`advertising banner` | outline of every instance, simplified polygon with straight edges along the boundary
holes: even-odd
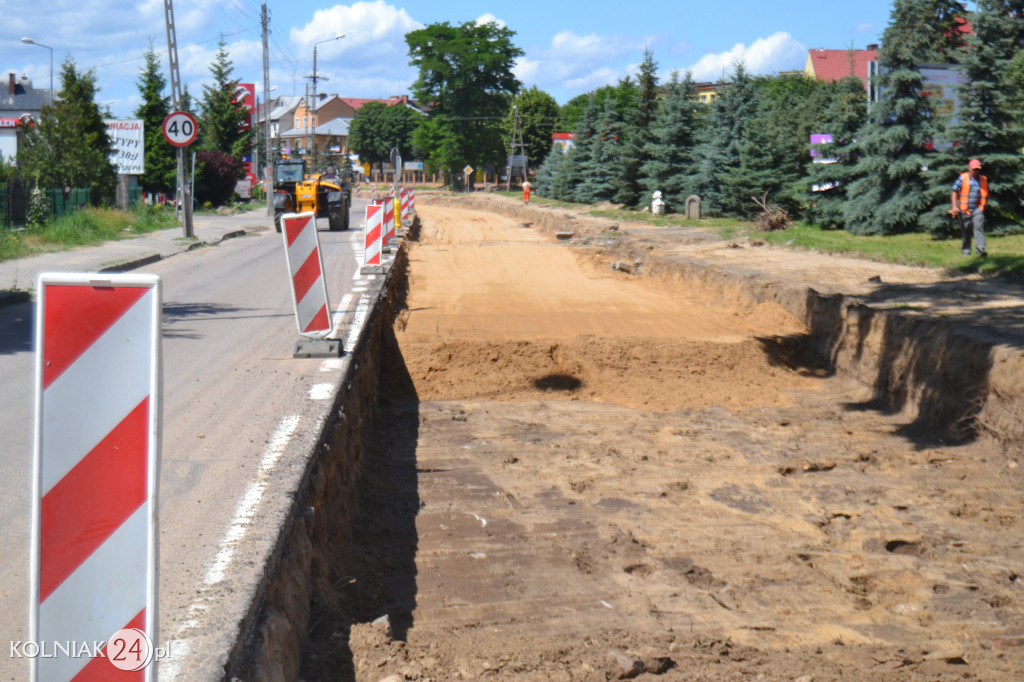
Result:
[[[110,119],[105,121],[112,148],[112,152],[109,158],[117,173],[124,175],[140,175],[145,172],[144,165],[145,150],[144,145],[144,125],[142,119],[132,119],[120,120]]]

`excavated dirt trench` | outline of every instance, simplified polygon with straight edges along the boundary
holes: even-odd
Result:
[[[364,457],[366,470],[352,536],[313,604],[303,680],[427,680],[484,679],[848,680],[1021,679],[1024,675],[1024,505],[1019,468],[994,439],[951,438],[904,411],[881,408],[876,389],[834,372],[807,326],[775,303],[755,302],[741,291],[669,272],[641,278],[612,269],[595,249],[581,251],[506,217],[474,211],[421,205],[422,235],[409,245],[408,296],[383,349],[380,412]]]

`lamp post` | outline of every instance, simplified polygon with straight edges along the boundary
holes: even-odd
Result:
[[[53,48],[49,46],[41,44],[28,37],[23,37],[20,41],[26,44],[30,44],[45,48],[50,51],[50,84],[49,103],[52,108],[53,104]]]
[[[345,37],[345,34],[338,34],[331,38],[314,43],[313,64],[313,73],[312,77],[313,87],[313,96],[312,100],[314,104],[318,109],[317,76],[317,45],[338,40]],[[313,109],[309,111],[311,121],[312,133],[311,139],[312,151],[312,165],[311,172],[316,172],[316,141],[315,139],[317,122],[314,118]]]

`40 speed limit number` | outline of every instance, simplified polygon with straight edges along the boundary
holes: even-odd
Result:
[[[183,147],[192,143],[196,138],[198,130],[194,117],[190,113],[180,111],[169,114],[164,120],[162,128],[165,139],[171,144],[175,146]]]

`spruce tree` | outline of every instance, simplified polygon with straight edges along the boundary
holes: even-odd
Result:
[[[740,147],[746,127],[745,122],[757,113],[758,94],[743,63],[736,63],[731,83],[720,83],[720,94],[711,104],[707,124],[703,129],[697,153],[698,162],[691,180],[701,199],[703,211],[711,215],[723,213],[726,204],[735,205],[732,195],[726,200],[723,179],[726,173],[740,166]]]
[[[591,161],[594,156],[598,135],[598,122],[600,113],[596,98],[591,96],[577,123],[574,142],[563,164],[560,181],[565,188],[564,200],[585,203],[590,200],[589,196],[582,192],[581,187],[585,180],[585,168],[588,173]]]
[[[867,101],[863,80],[853,77],[848,77],[828,86],[828,102],[817,123],[818,132],[832,135],[832,143],[815,145],[817,164],[813,160],[808,165],[808,206],[805,213],[806,217],[817,225],[831,228],[844,226],[844,208],[847,198],[847,187],[859,158],[858,145],[854,144],[857,133],[866,121]]]
[[[959,234],[958,226],[947,216],[951,188],[957,176],[966,171],[970,158],[980,158],[983,163],[983,172],[989,179],[989,194],[986,210],[986,229],[997,232],[1020,228],[1024,213],[1020,200],[1020,189],[1024,184],[1024,125],[1013,90],[1006,87],[1006,74],[1013,73],[1013,61],[1024,48],[1024,0],[979,0],[976,13],[970,17],[974,33],[967,38],[968,46],[962,52],[961,84],[958,88],[961,103],[956,124],[949,127],[944,137],[949,146],[940,154],[938,162],[932,165],[932,208],[921,221],[931,233],[951,236]]]
[[[566,155],[559,146],[551,149],[536,173],[533,185],[535,193],[539,196],[548,198],[561,199],[560,193],[556,189],[559,185],[560,176],[564,175],[562,168],[566,159]]]
[[[860,137],[858,148],[861,158],[854,170],[855,179],[850,183],[845,213],[846,229],[857,234],[886,234],[913,231],[919,228],[921,215],[928,209],[931,178],[923,170],[936,155],[925,148],[941,130],[940,121],[936,118],[931,97],[924,94],[920,63],[945,62],[951,59],[961,41],[957,19],[963,10],[956,0],[896,0],[889,25],[885,30],[880,54],[882,98],[870,107],[868,121]]]
[[[146,63],[145,68],[139,78],[138,85],[142,100],[134,115],[143,120],[145,140],[145,172],[140,178],[140,183],[146,191],[169,193],[174,191],[177,165],[175,149],[164,138],[162,130],[163,121],[170,112],[169,98],[162,93],[167,84],[160,71],[158,56],[151,43],[149,50],[144,55]]]
[[[93,71],[79,72],[70,56],[63,64],[61,72],[61,89],[54,105],[44,107],[38,124],[25,130],[24,142],[18,156],[19,174],[37,181],[40,188],[87,188],[92,190],[92,200],[95,204],[113,200],[117,174],[109,161],[111,146],[105,122],[95,101],[97,90]]]
[[[218,44],[219,48],[214,61],[210,68],[214,81],[213,85],[203,87],[203,98],[200,104],[201,117],[199,146],[205,151],[219,151],[238,160],[245,156],[250,144],[249,133],[242,129],[246,116],[246,111],[237,100],[236,90],[239,82],[232,77],[233,65],[226,50],[226,44],[222,38]]]
[[[616,182],[619,176],[619,144],[623,134],[623,128],[614,100],[608,100],[596,123],[594,134],[590,136],[586,160],[579,165],[581,181],[576,188],[577,201],[581,203],[592,203],[611,200],[614,196]]]
[[[619,145],[620,164],[619,169],[619,176],[616,182],[614,202],[630,206],[634,206],[641,202],[641,168],[648,159],[648,145],[651,140],[651,128],[657,112],[659,94],[658,90],[657,65],[650,50],[645,48],[644,59],[639,68],[635,109],[630,112],[624,138]]]
[[[686,198],[694,193],[691,177],[699,121],[695,96],[695,85],[688,71],[680,82],[678,72],[672,72],[665,96],[660,102],[651,126],[650,139],[645,146],[645,160],[640,169],[641,185],[644,191],[644,199],[649,201],[654,191],[661,191],[668,211],[680,212],[684,209]]]

